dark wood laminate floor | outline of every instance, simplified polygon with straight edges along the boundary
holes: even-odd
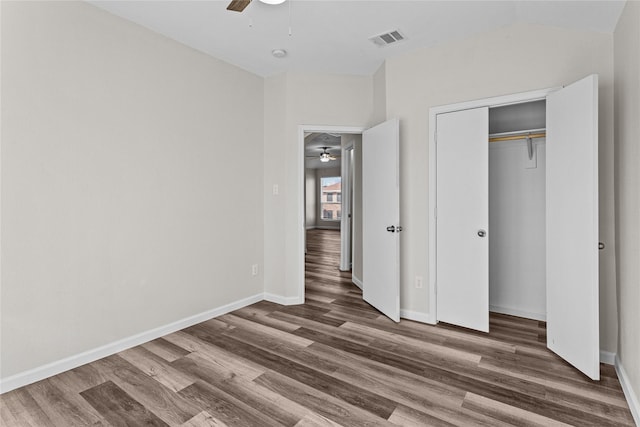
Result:
[[[613,367],[601,364],[602,381],[593,383],[545,348],[545,323],[501,315],[491,315],[491,333],[483,334],[445,325],[430,326],[408,321],[394,324],[362,301],[360,290],[351,283],[350,274],[338,272],[339,233],[315,230],[308,232],[306,304],[286,307],[264,301],[0,396],[1,423],[7,426],[85,426],[89,425],[140,426],[335,426],[396,425],[419,426],[483,425],[488,426],[526,425],[629,426],[634,424]]]

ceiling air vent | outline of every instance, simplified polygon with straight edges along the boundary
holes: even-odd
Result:
[[[392,44],[405,39],[405,38],[398,30],[394,30],[387,33],[382,34],[369,38],[373,43],[379,46],[384,46]]]

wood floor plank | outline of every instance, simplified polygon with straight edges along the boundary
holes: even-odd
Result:
[[[239,330],[235,330],[225,334],[230,336],[237,340],[252,346],[257,347],[304,366],[325,373],[331,373],[338,369],[340,363],[334,359],[326,359],[320,358],[312,352],[307,351],[307,347],[297,347],[294,345],[285,345],[282,343],[248,330]]]
[[[204,341],[200,340],[185,332],[179,331],[164,338],[179,345],[189,349],[194,353],[203,358],[213,363],[218,365],[222,368],[230,370],[246,378],[253,379],[263,374],[267,369],[259,364],[240,358],[233,354]]]
[[[472,393],[468,393],[463,403],[463,407],[467,408],[486,415],[489,415],[510,425],[514,425],[532,427],[567,427],[570,425],[527,411],[486,398]]]
[[[104,377],[108,378],[107,382],[111,382],[160,418],[168,425],[180,425],[204,409],[182,397],[147,375],[118,355],[113,355],[95,362],[91,365],[96,367]]]
[[[15,421],[17,426],[31,426],[35,427],[46,426],[53,426],[54,424],[27,390],[25,387],[8,392],[1,395],[0,407],[9,412],[5,417],[13,422]]]
[[[246,329],[290,345],[294,345],[299,348],[311,345],[313,341],[298,337],[292,337],[292,334],[279,330],[279,329],[268,326],[239,317],[232,314],[227,314],[218,318],[219,320],[237,328],[238,329]]]
[[[316,414],[306,416],[297,423],[294,427],[340,427],[340,425],[326,418]]]
[[[310,387],[285,376],[272,372],[268,372],[254,380],[256,383],[288,398],[339,424],[346,427],[359,427],[364,425],[371,426],[388,426],[393,425],[384,418],[376,416],[375,414],[352,405],[338,397],[331,395],[327,395],[319,394],[316,389]]]
[[[189,351],[167,341],[162,338],[159,338],[141,345],[148,350],[167,361],[171,362],[179,358],[188,355]]]
[[[291,332],[298,328],[298,325],[293,324],[269,317],[271,313],[264,310],[255,310],[251,308],[254,306],[250,306],[236,311],[232,313],[239,317],[277,329],[287,332]]]
[[[312,415],[309,410],[267,389],[256,384],[250,379],[243,378],[228,370],[223,369],[196,355],[192,355],[174,362],[174,366],[199,376],[202,380],[264,414],[283,425],[296,425],[302,418]]]
[[[513,366],[504,366],[505,362],[498,362],[483,358],[479,365],[480,368],[492,370],[540,384],[549,390],[556,390],[560,392],[576,394],[604,403],[622,408],[627,408],[627,403],[622,392],[616,393],[604,388],[589,384],[577,383],[571,380],[556,376],[548,377],[540,375],[540,371],[528,369],[525,365]]]
[[[142,346],[138,346],[119,353],[119,356],[126,360],[145,374],[162,384],[169,389],[176,392],[194,383],[198,379],[175,370],[166,361]]]
[[[139,425],[163,427],[168,426],[167,424],[111,381],[107,382],[80,393],[87,401],[90,404],[112,424],[118,426],[130,426]]]
[[[189,420],[182,424],[180,427],[229,427],[225,423],[219,420],[210,414],[206,411],[202,411]]]
[[[9,427],[38,426],[114,425],[229,426],[382,426],[391,425],[422,426],[613,426],[632,427],[634,423],[614,367],[600,364],[601,381],[592,381],[546,348],[546,322],[493,313],[489,317],[489,334],[445,324],[429,325],[403,319],[396,324],[363,301],[361,290],[353,284],[350,272],[340,272],[340,231],[307,230],[306,276],[306,303],[290,306],[262,301],[30,385],[0,395],[0,425]]]
[[[210,385],[203,381],[198,381],[177,393],[183,397],[195,402],[218,419],[227,424],[240,427],[252,427],[256,426],[273,427],[280,426],[280,424],[266,415],[240,401],[217,388]]]
[[[59,386],[64,387],[64,384],[56,376],[33,384],[28,387],[29,392],[54,425],[75,426],[82,427],[90,425],[94,426],[109,425],[103,417],[96,413],[90,405],[76,394],[65,394]]]
[[[369,335],[363,334],[358,331],[352,331],[343,327],[345,324],[340,325],[340,327],[330,326],[314,320],[298,317],[285,313],[274,313],[269,316],[300,325],[310,329],[319,331],[329,335],[338,336],[351,341],[354,342],[365,345],[369,345],[375,338]]]
[[[218,336],[202,335],[198,337],[248,360],[261,364],[270,369],[324,393],[336,396],[350,404],[360,407],[381,417],[385,418],[389,416],[395,407],[395,403],[365,390],[359,389],[319,371],[315,370],[254,346],[235,340],[231,337],[219,335]]]
[[[365,325],[361,325],[350,322],[345,322],[340,328],[348,331],[352,331],[357,334],[363,336],[368,336],[371,340],[370,345],[381,348],[388,348],[396,350],[399,348],[409,354],[418,353],[430,357],[435,357],[444,358],[448,360],[457,360],[462,363],[466,362],[476,365],[480,362],[481,356],[468,351],[463,351],[409,337],[384,331],[380,331]]]

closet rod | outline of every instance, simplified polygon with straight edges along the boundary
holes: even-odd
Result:
[[[491,137],[489,138],[489,142],[495,142],[515,140],[519,140],[529,138],[542,138],[546,137],[546,132],[542,132],[540,133],[523,134],[507,136]]]

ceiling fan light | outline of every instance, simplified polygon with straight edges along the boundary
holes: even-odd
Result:
[[[320,161],[323,162],[329,162],[330,160],[330,155],[327,153],[321,153],[320,157]]]
[[[283,3],[286,0],[260,0],[261,2],[272,5],[275,5]]]

